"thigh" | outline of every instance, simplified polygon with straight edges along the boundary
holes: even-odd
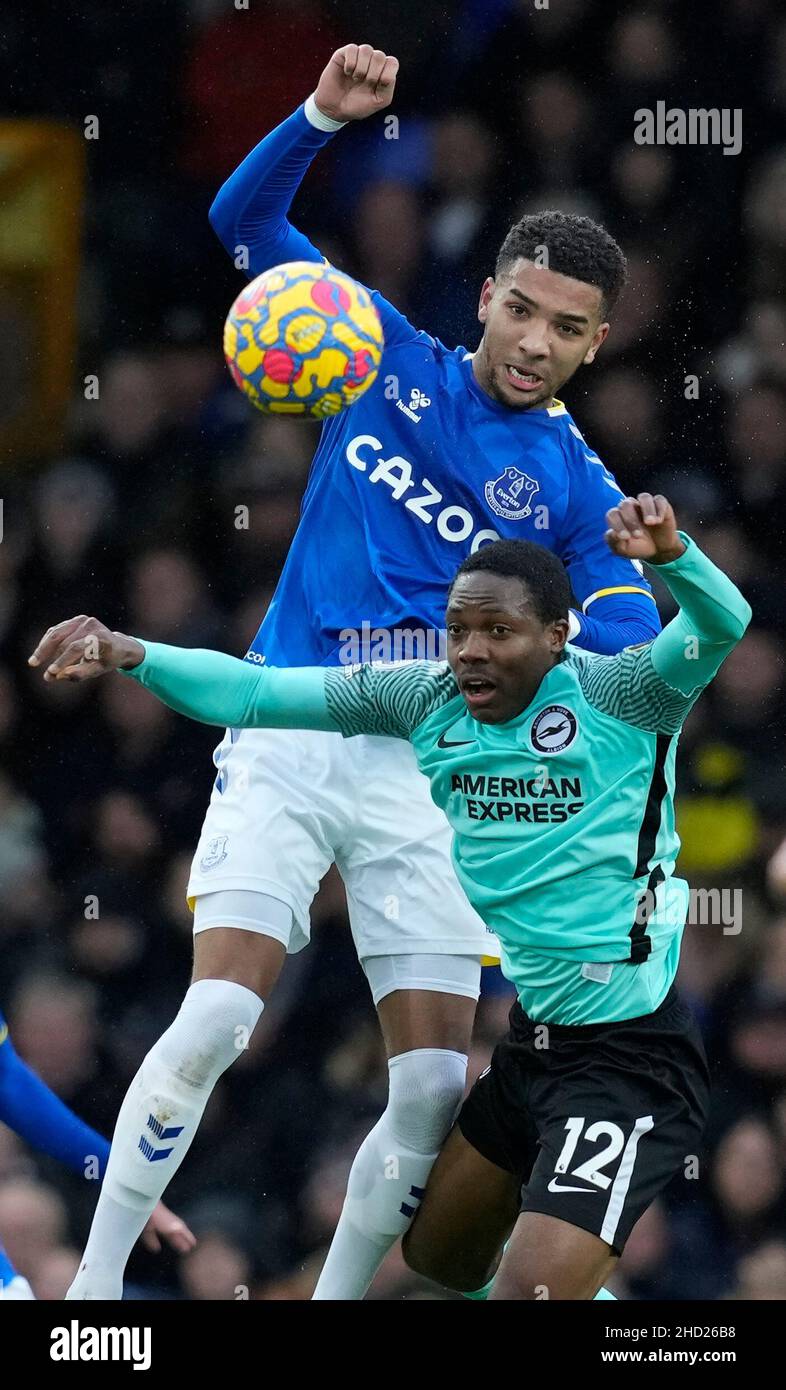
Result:
[[[255,933],[233,928],[213,928],[196,937],[192,983],[207,979],[218,979],[240,984],[256,993],[263,1001],[268,999],[276,983],[286,956],[286,949],[278,940]]]
[[[502,1169],[482,1156],[465,1138],[458,1126],[454,1126],[430,1174],[423,1199],[403,1242],[404,1256],[411,1268],[445,1286],[465,1292],[473,1292],[481,1289],[494,1272],[502,1246],[517,1219],[520,1207],[520,1176]]]
[[[203,929],[195,931],[192,982],[208,979],[220,979],[243,985],[267,1001],[277,981],[287,953],[286,940],[282,939],[285,915],[288,914],[291,927],[292,913],[284,905],[262,894],[233,894],[250,900],[243,910],[255,918],[255,924],[250,930],[238,925],[231,911],[227,910],[222,923],[221,901],[231,902],[233,895],[230,891],[207,895],[198,900],[196,908],[197,924],[202,909],[212,899],[215,903],[215,915]],[[268,917],[272,922],[267,935],[265,925]]]
[[[344,790],[340,764],[342,739],[337,735],[311,731],[250,729],[241,731],[229,730],[213,755],[217,774],[191,870],[187,892],[192,906],[196,898],[219,891],[242,891],[268,895],[290,907],[295,920],[287,947],[291,952],[301,949],[309,939],[309,908],[323,876],[333,861],[336,846],[345,832],[350,806]]]
[[[525,1210],[519,1217],[503,1255],[489,1296],[489,1300],[591,1300],[613,1271],[618,1259],[598,1236],[550,1215]]]
[[[428,781],[419,770],[411,746],[399,739],[357,737],[346,741],[354,795],[354,814],[349,833],[335,856],[346,887],[351,928],[359,958],[400,954],[447,954],[499,958],[497,942],[468,901],[456,877],[451,860],[451,832],[444,814],[432,801]]]
[[[480,990],[481,967],[477,957],[433,954],[414,954],[367,958],[361,961],[378,1013],[389,1058],[419,1048],[442,1048],[468,1054],[477,1000]]]
[[[417,989],[413,990],[399,990],[383,998],[378,1005],[378,1013],[388,1058],[422,1048],[445,1049],[468,1055],[477,1001],[466,997]]]

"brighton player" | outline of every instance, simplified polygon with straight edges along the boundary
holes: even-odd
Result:
[[[465,559],[453,580],[446,613],[449,664],[413,661],[394,667],[261,669],[223,654],[166,647],[110,632],[94,620],[72,619],[48,635],[35,655],[50,679],[81,679],[120,667],[177,710],[203,721],[241,727],[295,727],[406,739],[453,829],[453,862],[469,900],[500,939],[506,972],[518,989],[509,1032],[472,1090],[430,1178],[403,1248],[412,1267],[462,1291],[478,1291],[495,1269],[501,1244],[512,1232],[489,1297],[592,1299],[612,1271],[635,1221],[699,1145],[706,1117],[710,1084],[700,1034],[673,986],[688,903],[688,884],[673,875],[678,851],[673,800],[677,738],[687,713],[749,624],[750,608],[736,588],[676,526],[673,510],[664,497],[642,494],[609,511],[609,544],[619,555],[635,555],[655,566],[681,609],[655,641],[613,656],[590,655],[567,645],[570,586],[559,558],[529,542],[499,541]]]
[[[0,1121],[33,1147],[80,1173],[96,1179],[103,1178],[110,1151],[109,1143],[68,1108],[18,1055],[13,1047],[6,1022],[0,1013]],[[142,1239],[149,1250],[158,1251],[164,1238],[178,1253],[186,1253],[195,1246],[195,1238],[183,1221],[159,1202],[146,1225]],[[7,1253],[0,1245],[0,1300],[28,1300],[34,1297],[29,1281],[15,1269]]]
[[[237,1055],[236,1039],[251,1034],[287,955],[308,942],[310,905],[325,870],[335,861],[345,883],[354,941],[377,1007],[389,1059],[390,1101],[353,1162],[345,1206],[315,1296],[327,1299],[360,1299],[393,1241],[405,1231],[463,1094],[482,957],[495,949],[482,923],[469,906],[450,865],[448,829],[409,750],[361,737],[346,743],[316,732],[228,731],[215,756],[218,773],[188,885],[194,908],[194,979],[176,1019],[145,1059],[120,1111],[108,1170],[73,1298],[117,1298],[123,1265],[136,1235],[186,1153],[215,1083]],[[246,657],[250,666],[331,666],[362,659],[438,655],[443,598],[457,561],[500,537],[535,539],[564,559],[580,609],[570,615],[572,638],[579,646],[606,653],[653,638],[660,627],[649,585],[629,559],[611,555],[601,542],[606,509],[621,493],[556,396],[582,363],[592,363],[609,330],[608,317],[625,280],[625,258],[609,234],[587,219],[549,213],[524,219],[511,229],[479,298],[483,338],[477,351],[449,350],[375,293],[387,344],[378,381],[352,409],[325,423],[306,489],[300,524],[267,616]],[[391,103],[397,60],[365,45],[350,45],[334,54],[306,103],[261,142],[221,189],[210,212],[213,225],[235,261],[255,275],[280,262],[322,259],[319,250],[288,221],[288,208],[311,161],[345,122],[371,116]],[[161,1107],[176,1117],[177,1135],[161,1162],[145,1159],[150,1117]]]

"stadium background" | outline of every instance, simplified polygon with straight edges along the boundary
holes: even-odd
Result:
[[[0,76],[9,100],[1,130],[0,293],[4,528],[0,554],[0,994],[18,1050],[77,1111],[107,1134],[141,1056],[173,1016],[189,977],[190,923],[182,887],[212,781],[213,732],[177,719],[131,682],[47,689],[23,660],[45,626],[79,611],[152,638],[243,653],[258,624],[293,532],[317,427],[256,417],[230,384],[219,352],[223,315],[242,282],[206,224],[216,188],[253,144],[310,92],[334,47],[367,40],[400,56],[399,140],[384,141],[381,121],[349,129],[317,162],[296,205],[296,219],[335,262],[377,287],[446,342],[476,345],[476,295],[508,223],[522,212],[552,205],[600,216],[628,252],[632,280],[597,365],[570,384],[565,396],[584,431],[627,490],[662,488],[676,502],[681,522],[735,579],[754,607],[754,624],[691,719],[683,737],[679,811],[684,871],[698,887],[742,891],[740,931],[700,922],[687,929],[680,978],[700,1017],[713,1064],[716,1097],[698,1179],[680,1179],[635,1230],[614,1287],[632,1298],[786,1298],[786,866],[777,851],[786,834],[782,645],[786,629],[786,300],[786,22],[771,0],[719,0],[711,11],[668,0],[643,6],[557,0],[545,11],[523,0],[404,0],[382,8],[363,0],[251,0],[247,11],[209,0],[126,0],[119,8],[88,1],[58,6],[58,23],[0,4]],[[386,1067],[373,1012],[353,953],[338,882],[329,877],[315,906],[313,947],[291,961],[249,1051],[224,1077],[168,1199],[202,1237],[187,1261],[136,1254],[129,1268],[132,1291],[163,1298],[307,1298],[337,1217],[352,1153],[385,1104]],[[0,1236],[41,1297],[61,1298],[87,1231],[95,1190],[27,1149],[0,1126]],[[661,99],[671,107],[741,107],[744,146],[733,158],[717,147],[637,147],[632,113]],[[489,975],[469,1071],[476,1077],[504,1027],[510,991]],[[391,1256],[372,1297],[442,1297]],[[55,196],[26,204],[8,174],[27,142],[43,151],[29,176]],[[237,505],[249,506],[249,529],[235,528]],[[83,138],[93,115],[99,138]]]

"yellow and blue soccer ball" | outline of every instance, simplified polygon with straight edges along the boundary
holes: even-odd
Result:
[[[269,269],[251,282],[238,296],[227,317],[224,333],[224,353],[234,381],[260,411],[318,418],[331,416],[350,406],[375,382],[385,341],[379,316],[367,289],[326,263],[294,262]]]

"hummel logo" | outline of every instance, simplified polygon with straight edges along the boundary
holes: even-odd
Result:
[[[144,1133],[139,1137],[138,1148],[149,1162],[155,1162],[165,1159],[171,1155],[174,1146],[156,1149]],[[151,1114],[148,1117],[147,1126],[159,1140],[165,1140],[177,1138],[183,1131],[184,1126],[177,1126],[165,1127],[163,1123]]]
[[[396,400],[396,406],[411,419],[415,422],[420,422],[421,416],[415,412],[419,410],[423,410],[431,405],[431,399],[424,395],[419,388],[412,388],[411,392],[409,405],[405,405],[401,399]]]
[[[474,743],[475,740],[450,741],[446,740],[444,734],[441,734],[437,742],[437,747],[441,749],[446,749],[459,746],[465,746]]]
[[[416,1185],[412,1185],[407,1196],[414,1199],[416,1204],[422,1200],[426,1190]],[[416,1208],[415,1204],[405,1200],[400,1205],[400,1213],[410,1218],[414,1215]]]

